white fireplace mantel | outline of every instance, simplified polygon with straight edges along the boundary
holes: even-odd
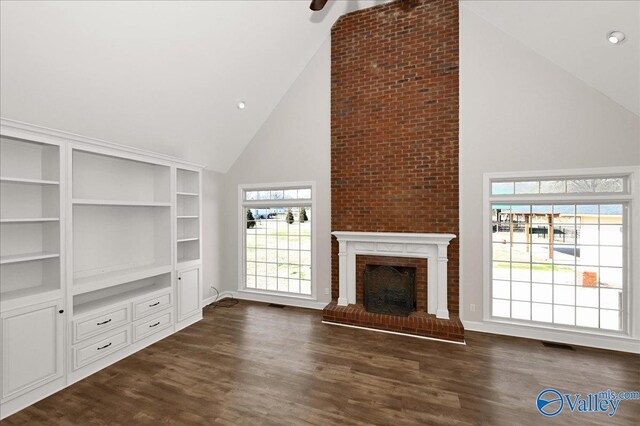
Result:
[[[425,258],[428,262],[427,303],[427,313],[435,314],[437,318],[449,319],[447,304],[447,248],[451,240],[457,236],[453,234],[435,233],[396,233],[374,232],[345,232],[337,231],[331,233],[337,238],[339,245],[339,292],[338,305],[356,304],[356,255],[362,255]]]

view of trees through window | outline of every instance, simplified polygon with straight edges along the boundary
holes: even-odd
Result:
[[[312,215],[311,208],[307,206],[291,207],[251,208],[245,208],[246,225],[245,238],[246,243],[245,250],[246,263],[245,267],[246,287],[252,289],[281,292],[302,295],[311,295],[311,227]]]

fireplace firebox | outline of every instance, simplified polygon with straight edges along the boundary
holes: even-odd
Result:
[[[378,313],[406,317],[412,312],[416,310],[416,286],[415,282],[416,268],[410,267],[394,267],[383,265],[371,265],[367,264],[365,269],[364,280],[364,306],[366,311],[374,313]]]

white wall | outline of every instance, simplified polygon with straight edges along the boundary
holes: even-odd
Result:
[[[461,311],[465,321],[482,321],[482,286],[483,266],[481,253],[483,249],[482,231],[482,179],[485,172],[546,170],[631,165],[640,165],[640,118],[510,37],[461,5],[460,30],[460,129],[461,275],[462,290]],[[475,304],[475,312],[470,311],[469,304]]]
[[[203,198],[203,218],[201,219],[203,239],[202,243],[203,275],[203,280],[202,287],[204,300],[210,299],[216,295],[212,286],[219,290],[223,286],[222,267],[222,258],[223,240],[222,231],[223,227],[221,210],[222,206],[220,202],[223,192],[224,174],[209,169],[205,169],[202,176],[203,186],[202,194]]]
[[[330,302],[330,295],[324,292],[331,286],[330,237],[331,216],[330,181],[330,67],[331,56],[330,41],[328,38],[289,90],[232,167],[224,176],[224,190],[221,201],[223,247],[221,268],[223,276],[222,290],[235,292],[238,288],[238,222],[241,216],[238,206],[238,184],[315,181],[316,187],[315,210],[312,215],[316,223],[316,267],[313,271],[319,303],[313,306],[318,307]]]

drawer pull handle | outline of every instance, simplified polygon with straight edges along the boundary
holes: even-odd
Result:
[[[149,307],[153,307],[159,305],[160,303],[159,301],[153,304],[149,305]]]
[[[112,345],[111,341],[110,343],[107,344],[107,345],[97,348],[97,350],[101,350],[106,348]]]
[[[106,324],[112,321],[112,319],[108,319],[108,320],[98,323],[97,324],[98,326]]]
[[[160,323],[161,322],[156,322],[156,323],[149,326],[150,328],[158,326]]]

